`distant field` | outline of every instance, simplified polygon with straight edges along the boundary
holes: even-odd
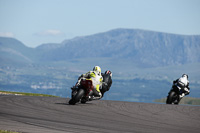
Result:
[[[59,96],[48,95],[44,94],[30,93],[17,92],[5,91],[0,91],[0,95],[21,95],[32,96],[36,96],[49,97],[57,97]]]
[[[179,104],[183,104],[196,105],[200,105],[200,98],[186,97],[184,97],[180,102]],[[154,101],[156,102],[165,103],[166,102],[166,98],[162,98],[164,99],[158,99]]]

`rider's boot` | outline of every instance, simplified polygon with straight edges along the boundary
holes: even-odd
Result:
[[[93,90],[93,95],[92,100],[98,100],[102,98],[102,96],[101,92],[96,91],[98,90]]]

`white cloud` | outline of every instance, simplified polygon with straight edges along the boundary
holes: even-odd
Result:
[[[37,33],[37,35],[42,36],[57,36],[64,35],[64,33],[63,32],[59,30],[54,30],[51,29]]]
[[[14,37],[14,34],[11,32],[0,32],[0,36],[3,37]]]

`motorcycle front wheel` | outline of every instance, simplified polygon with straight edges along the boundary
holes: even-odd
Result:
[[[170,104],[175,103],[173,104],[178,104],[178,96],[177,96],[176,92],[172,91],[171,91],[168,96],[166,102],[166,104]],[[176,100],[177,102],[175,102]]]
[[[82,97],[84,96],[85,92],[83,89],[79,89],[76,94],[76,95],[73,96],[69,102],[70,105],[74,105],[78,102],[79,102]]]

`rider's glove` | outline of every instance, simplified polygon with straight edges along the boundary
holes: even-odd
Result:
[[[180,96],[179,94],[179,98],[183,98],[185,95],[183,92]]]
[[[77,82],[75,86],[78,87],[80,84],[80,82]]]
[[[81,81],[81,79],[79,79],[76,84],[76,86],[79,86]]]
[[[100,99],[102,96],[101,92],[100,91],[99,93]]]

